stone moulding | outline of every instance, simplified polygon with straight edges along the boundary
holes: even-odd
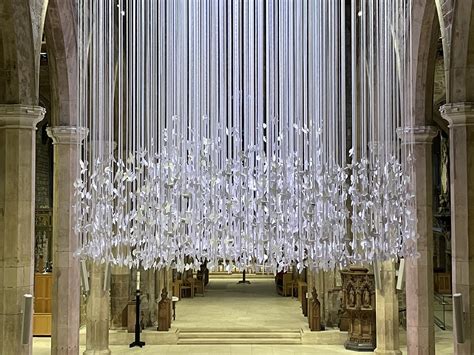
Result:
[[[459,126],[470,126],[474,125],[474,102],[462,102],[458,103],[449,103],[444,105],[440,108],[440,112],[443,118],[449,122],[449,128]]]
[[[0,105],[0,129],[36,129],[36,125],[43,119],[46,113],[46,109],[40,106],[16,105]]]

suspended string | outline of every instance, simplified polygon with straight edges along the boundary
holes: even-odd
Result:
[[[286,269],[295,263],[300,268],[330,268],[351,263],[415,255],[414,199],[410,186],[412,181],[411,145],[401,144],[395,130],[412,125],[412,119],[404,104],[410,97],[410,2],[382,0],[352,1],[260,0],[184,0],[144,1],[117,0],[101,2],[81,0],[79,8],[80,77],[78,122],[89,130],[89,137],[77,155],[82,167],[76,183],[76,231],[82,240],[78,255],[129,267],[159,268],[199,268],[204,261],[212,269],[224,260],[229,270],[264,264],[274,271]]]

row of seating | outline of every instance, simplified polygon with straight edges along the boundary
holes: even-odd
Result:
[[[178,279],[173,282],[173,296],[181,298],[189,297],[192,298],[197,294],[204,296],[205,286],[205,280],[202,273],[198,273],[195,278],[192,274],[185,275],[188,277],[182,279]]]
[[[302,289],[306,284],[304,275],[300,275],[295,272],[279,272],[275,277],[275,283],[278,294],[285,296],[289,296],[294,297],[298,296],[298,298],[301,302],[302,293]]]

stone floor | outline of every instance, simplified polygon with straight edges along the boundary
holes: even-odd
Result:
[[[146,346],[141,349],[136,348],[130,349],[126,346],[120,346],[116,345],[110,347],[112,354],[116,355],[123,354],[150,354],[173,355],[193,355],[197,354],[202,355],[291,355],[304,355],[357,354],[357,352],[347,351],[340,345],[280,345],[276,346],[260,345],[156,345]],[[35,338],[33,344],[33,355],[50,355],[50,338]],[[436,350],[436,354],[445,355],[453,354],[452,346],[449,338],[441,341],[437,338]],[[406,347],[401,347],[403,354],[406,354]],[[85,349],[85,347],[81,347],[81,354]],[[362,354],[374,354],[371,352],[365,352]]]
[[[223,329],[259,328],[266,329],[284,328],[291,329],[298,328],[308,332],[306,318],[302,316],[299,304],[295,298],[278,296],[275,291],[273,279],[250,279],[251,284],[237,284],[238,279],[211,279],[204,297],[198,295],[192,299],[186,298],[179,301],[176,310],[176,321],[172,323],[174,329],[196,328]],[[183,354],[199,354],[222,355],[236,354],[240,355],[295,354],[349,354],[354,352],[346,351],[341,343],[340,345],[148,345],[141,349],[130,349],[125,345],[110,345],[113,354],[167,354],[172,355]],[[436,354],[453,354],[452,345],[452,332],[437,330],[436,335],[437,340],[436,349]],[[33,345],[33,355],[45,355],[50,353],[50,338],[35,338]],[[406,355],[406,346],[402,345],[401,350]],[[401,339],[406,338],[402,330]]]
[[[250,279],[251,284],[237,284],[238,279],[215,279],[211,279],[206,289],[204,297],[197,295],[193,298],[183,298],[176,305],[176,321],[172,323],[174,328],[217,328],[221,329],[246,328],[280,328],[309,330],[306,319],[302,314],[299,302],[295,298],[279,296],[276,291],[273,278],[261,279]]]

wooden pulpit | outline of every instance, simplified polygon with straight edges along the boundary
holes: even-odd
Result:
[[[348,339],[345,344],[346,349],[361,351],[373,351],[376,346],[376,329],[375,306],[375,286],[374,275],[368,272],[368,269],[361,267],[352,267],[348,270],[341,271],[343,295],[343,306],[349,317],[349,324]]]

